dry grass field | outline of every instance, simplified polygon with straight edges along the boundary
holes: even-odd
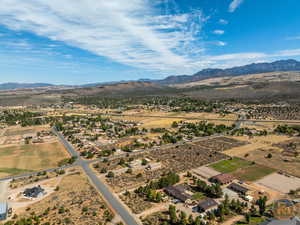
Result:
[[[288,137],[286,136],[270,135],[265,137],[256,137],[252,138],[244,137],[237,137],[236,139],[250,142],[250,144],[225,151],[224,153],[230,156],[235,156],[243,158],[248,160],[253,161],[260,165],[261,165],[291,174],[296,176],[300,176],[300,157],[289,157],[284,154],[284,147],[279,147],[287,145],[290,142],[297,142],[295,138]]]
[[[37,132],[43,130],[49,130],[49,126],[42,126],[26,127],[19,127],[15,126],[17,127],[12,127],[6,130],[4,134],[4,136],[14,136],[21,135],[21,136],[26,134],[31,133]]]
[[[174,121],[179,122],[179,121],[198,122],[202,120],[209,119],[211,123],[220,124],[231,125],[235,122],[230,121],[226,121],[226,119],[231,120],[236,120],[238,115],[234,114],[230,114],[223,116],[219,114],[215,113],[194,113],[172,112],[148,112],[144,111],[142,112],[130,113],[133,116],[113,116],[113,119],[121,119],[125,120],[134,121],[142,124],[141,127],[143,127],[147,129],[164,127],[165,128],[170,128],[172,124]],[[192,118],[188,120],[181,118],[166,118],[170,116],[171,117],[187,117]],[[159,116],[157,117],[146,117],[147,116]],[[130,114],[125,112],[123,113],[127,115],[129,115]],[[163,118],[158,118],[161,116]],[[217,120],[212,120],[215,119]]]
[[[54,142],[52,143],[33,144],[23,145],[10,146],[4,147],[0,147],[0,177],[10,176],[26,172],[40,170],[50,168],[57,167],[59,161],[69,156],[67,152],[63,146],[58,142]]]
[[[249,144],[233,148],[226,151],[224,153],[230,156],[244,157],[247,153],[249,153],[248,154],[257,149],[262,148],[266,148],[270,147],[274,144],[280,143],[290,139],[290,138],[286,136],[273,135],[270,135],[266,136],[256,136],[252,138],[250,138],[246,136],[234,137],[237,140],[242,141],[249,142]]]

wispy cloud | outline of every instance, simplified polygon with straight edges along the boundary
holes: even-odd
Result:
[[[215,45],[220,46],[225,46],[228,44],[226,42],[220,41],[211,42]]]
[[[126,4],[120,0],[79,0],[75,1],[71,0],[46,0],[38,2],[34,0],[21,1],[17,0],[3,0],[0,6],[0,22],[11,29],[31,31],[41,36],[47,37],[53,40],[62,41],[69,45],[77,47],[91,52],[97,55],[108,57],[114,61],[131,66],[148,69],[159,70],[176,70],[184,68],[200,51],[195,52],[194,48],[203,49],[199,35],[206,18],[201,11],[195,10],[190,13],[170,13],[167,9],[164,14],[161,14],[154,4],[149,0],[134,0],[126,1]]]
[[[234,0],[230,3],[229,8],[229,12],[231,12],[231,13],[235,11],[243,2],[245,0]]]
[[[286,38],[286,40],[300,40],[300,36],[294,36]]]
[[[224,19],[220,19],[219,22],[219,23],[223,25],[227,25],[229,22],[228,21]]]
[[[223,30],[214,30],[213,33],[218,35],[222,35],[226,32]]]

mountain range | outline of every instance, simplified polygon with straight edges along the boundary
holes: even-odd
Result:
[[[300,71],[300,62],[292,59],[287,60],[282,60],[269,63],[255,63],[243,66],[229,68],[227,69],[212,69],[214,68],[205,69],[196,73],[193,75],[184,75],[170,76],[166,78],[161,80],[157,80],[145,79],[138,80],[138,82],[150,82],[162,85],[166,85],[188,83],[204,80],[209,78],[224,77],[231,77],[245,75],[262,73],[273,72],[277,72],[296,71]],[[82,88],[100,86],[127,82],[129,81],[122,81],[118,82],[93,83],[89,84],[77,85],[72,86],[68,85],[55,85],[47,83],[6,83],[0,84],[0,90],[24,89],[45,88],[53,88],[57,87],[64,88]]]
[[[161,84],[168,84],[166,85],[173,84],[186,83],[204,80],[210,78],[229,76],[236,76],[254,74],[272,72],[277,72],[282,71],[280,72],[293,71],[300,71],[300,62],[292,59],[287,60],[282,60],[269,63],[255,63],[243,66],[229,68],[227,69],[205,69],[193,75],[171,76],[157,82]]]

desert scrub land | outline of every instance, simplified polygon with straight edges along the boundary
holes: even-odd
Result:
[[[25,209],[26,210],[14,219],[13,218],[14,224],[18,221],[22,221],[22,217],[31,220],[35,224],[72,224],[76,225],[97,224],[105,224],[113,218],[113,214],[107,207],[97,191],[90,185],[86,177],[79,172],[74,174],[66,175],[62,180],[55,192],[49,196]]]
[[[2,147],[0,149],[0,177],[15,175],[26,172],[41,170],[49,168],[53,168],[57,167],[59,161],[63,159],[68,157],[68,154],[64,147],[58,142],[54,142],[52,143],[32,144],[12,146]]]

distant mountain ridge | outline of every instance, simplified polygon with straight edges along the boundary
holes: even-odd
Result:
[[[55,85],[47,83],[18,83],[10,82],[8,83],[4,83],[0,84],[0,90],[7,90],[20,89],[35,88],[50,87],[55,86]]]
[[[189,83],[204,80],[210,78],[223,77],[227,76],[232,77],[237,76],[254,74],[272,72],[281,72],[296,71],[300,71],[300,62],[292,59],[287,60],[282,60],[269,63],[255,63],[243,66],[229,68],[227,69],[205,69],[193,75],[186,75],[170,76],[164,79],[160,80],[142,79],[135,81],[122,81],[104,82],[100,82],[78,85],[56,85],[48,83],[4,83],[0,84],[0,91],[12,90],[17,89],[25,89],[46,88],[48,87],[53,89],[58,88],[64,89],[63,88],[69,89],[72,88],[84,88],[101,86],[119,84],[130,82],[153,83],[161,85],[167,85]]]
[[[272,72],[277,72],[282,71],[280,72],[293,71],[300,71],[300,62],[292,59],[287,60],[283,60],[277,61],[270,63],[255,63],[243,66],[229,68],[227,69],[205,69],[193,75],[188,75],[170,76],[161,80],[155,82],[162,84],[176,84],[193,82],[202,80],[210,78],[228,76],[236,76],[254,74]]]

